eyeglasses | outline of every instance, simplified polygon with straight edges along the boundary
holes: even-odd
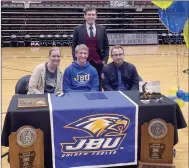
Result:
[[[122,53],[118,54],[115,54],[111,56],[116,56],[114,57],[125,55]]]

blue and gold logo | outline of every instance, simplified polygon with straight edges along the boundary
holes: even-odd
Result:
[[[89,80],[90,82],[90,74],[88,74],[85,72],[80,72],[78,73],[77,74],[75,78],[74,76],[74,80],[81,84],[84,84],[88,82]]]
[[[113,152],[117,150],[126,136],[126,131],[130,123],[130,119],[124,116],[125,115],[113,114],[95,114],[97,115],[92,115],[81,118],[76,121],[65,126],[63,127],[66,128],[80,130],[87,133],[88,134],[87,136],[79,137],[73,137],[74,141],[74,142],[65,143],[61,143],[62,148],[62,152],[63,154],[72,153],[85,153],[106,152]]]

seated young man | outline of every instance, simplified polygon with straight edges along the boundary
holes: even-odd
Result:
[[[75,55],[77,59],[77,60],[72,63],[71,65],[66,68],[64,73],[63,80],[63,90],[65,93],[72,92],[83,92],[98,91],[99,87],[99,81],[98,74],[95,68],[92,66],[86,61],[88,57],[88,47],[82,43],[75,48]]]
[[[115,46],[113,46],[111,50],[111,57],[113,61],[112,63],[107,64],[104,68],[101,76],[102,80],[102,86],[105,91],[122,90],[138,90],[139,88],[139,80],[137,71],[134,65],[130,63],[124,61],[124,50],[121,46],[117,45]]]

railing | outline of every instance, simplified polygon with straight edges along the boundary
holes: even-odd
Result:
[[[63,28],[65,29],[55,29],[49,28],[45,29],[45,30],[41,28],[39,29],[19,29],[5,30],[1,30],[3,34],[3,32],[9,32],[9,34],[13,32],[17,32],[15,33],[17,34],[19,35],[22,32],[28,32],[30,34],[33,32],[38,32],[39,35],[39,32],[52,32],[50,33],[54,32],[52,33],[57,32],[73,32],[74,29],[71,27],[66,28],[68,29]],[[159,28],[151,27],[147,28],[139,27],[137,28],[107,28],[107,32],[113,31],[116,32],[130,31],[131,32],[136,31],[134,32],[139,31],[143,31],[145,33],[147,31],[153,31],[168,30],[165,28]]]
[[[1,20],[35,20],[33,21],[38,20],[64,20],[62,21],[67,20],[84,20],[84,18],[1,18]],[[131,20],[131,18],[97,18],[96,20],[98,21],[99,20]],[[161,20],[158,18],[132,18],[132,20]]]
[[[119,0],[103,1],[105,0],[99,1],[81,1],[77,0],[79,1],[45,1],[35,2],[29,1],[23,2],[25,1],[21,2],[23,3],[14,1],[14,3],[10,1],[2,1],[1,3],[2,8],[7,7],[13,8],[14,7],[21,7],[37,8],[35,7],[41,8],[41,7],[46,8],[53,7],[51,8],[69,7],[80,8],[86,6],[94,6],[97,8],[104,8],[108,7],[112,8],[117,7],[130,8],[140,7],[147,8],[157,8],[156,6],[149,1],[133,1]]]
[[[20,14],[18,15],[22,14],[26,14],[39,15],[37,14],[43,15],[50,14],[63,15],[67,14],[72,15],[76,14],[77,15],[82,15],[83,17],[83,12],[71,12],[73,13],[67,12],[54,12],[56,11],[52,12],[28,12],[23,11],[21,12],[13,12],[9,11],[11,12],[1,12],[1,14]],[[129,12],[123,12],[126,15],[149,15],[147,14],[153,15],[157,15],[157,13],[151,12],[146,12],[142,13],[144,12],[139,13]],[[104,11],[103,13],[99,12],[98,11],[97,15],[102,15],[106,14],[111,15],[116,15],[122,13],[122,12],[111,12],[111,13]]]
[[[27,24],[27,26],[73,26],[77,26],[79,24]],[[136,25],[152,25],[152,23],[133,23],[129,24],[100,24],[98,25],[109,26],[121,26]],[[25,24],[11,24],[11,26],[26,26]],[[162,23],[153,23],[153,25],[162,25]],[[0,24],[3,26],[10,26],[10,24]]]

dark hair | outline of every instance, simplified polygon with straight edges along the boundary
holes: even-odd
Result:
[[[97,15],[97,11],[95,7],[92,7],[90,6],[85,8],[84,7],[83,11],[85,15],[86,15],[88,11],[92,11],[95,10]]]
[[[120,49],[121,48],[123,52],[124,55],[124,50],[122,46],[118,45],[113,46],[111,49],[111,53],[110,51],[112,57],[112,53],[114,49]]]

